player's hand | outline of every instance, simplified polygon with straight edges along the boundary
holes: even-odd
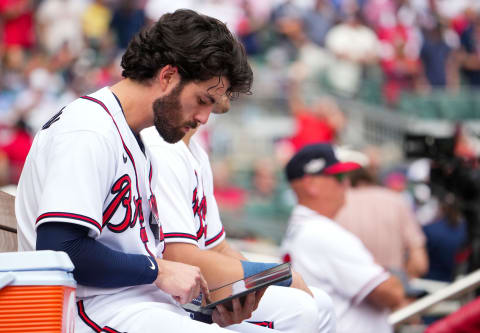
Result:
[[[304,281],[301,275],[295,271],[293,269],[292,272],[292,283],[290,287],[295,288],[302,290],[306,292],[311,296],[313,297],[313,294]]]
[[[156,258],[159,270],[157,278],[154,282],[158,288],[173,296],[175,300],[182,304],[189,303],[192,299],[197,297],[201,291],[207,298],[209,294],[207,283],[198,267],[176,262]]]
[[[243,307],[238,297],[232,300],[233,311],[228,311],[225,306],[221,304],[217,305],[216,309],[212,312],[212,320],[220,326],[225,327],[231,325],[240,323],[245,320],[252,316],[252,312],[256,310],[261,298],[265,292],[266,288],[262,289],[247,295],[243,305]]]

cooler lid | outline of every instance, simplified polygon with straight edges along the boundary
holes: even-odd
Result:
[[[46,250],[41,251],[10,252],[0,253],[0,272],[15,271],[47,271],[52,270],[72,272],[74,268],[74,266],[67,254],[65,252]]]

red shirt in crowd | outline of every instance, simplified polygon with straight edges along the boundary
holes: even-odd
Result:
[[[3,42],[6,47],[13,46],[19,46],[27,48],[33,46],[34,40],[34,21],[31,0],[0,0],[0,15],[3,19]]]
[[[316,116],[310,112],[299,112],[295,115],[296,127],[296,133],[289,139],[297,152],[306,145],[321,142],[332,142],[335,137],[335,130],[328,124],[326,120]]]
[[[0,151],[4,152],[8,159],[9,165],[9,181],[12,185],[18,183],[22,169],[31,146],[33,140],[31,135],[26,131],[22,129],[14,129],[0,126]]]

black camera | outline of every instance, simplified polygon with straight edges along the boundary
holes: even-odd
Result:
[[[431,159],[429,184],[432,192],[441,202],[448,203],[450,207],[454,206],[467,223],[468,245],[471,249],[468,271],[472,271],[480,267],[480,161],[478,156],[468,158],[456,156],[455,151],[458,135],[456,134],[449,137],[437,137],[430,135],[408,134],[404,138],[403,148],[407,158],[427,158]]]

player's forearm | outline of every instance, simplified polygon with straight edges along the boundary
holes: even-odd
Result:
[[[184,243],[168,243],[165,248],[164,259],[185,263],[199,267],[208,284],[209,289],[217,288],[229,282],[235,281],[243,278],[243,271],[241,263],[239,259],[233,258],[217,252],[209,250],[201,250],[195,245]]]
[[[67,253],[75,266],[73,273],[76,280],[79,284],[102,288],[111,288],[153,283],[157,277],[158,269],[156,262],[145,255],[133,254],[129,254],[113,250],[88,236],[88,228],[67,223],[57,222],[51,222],[40,225],[37,229],[37,237],[36,250],[46,250],[63,251]]]
[[[230,246],[226,240],[223,240],[222,242],[213,248],[211,250],[229,257],[234,258],[241,260],[248,260],[247,258],[243,256],[240,252],[235,250]]]

